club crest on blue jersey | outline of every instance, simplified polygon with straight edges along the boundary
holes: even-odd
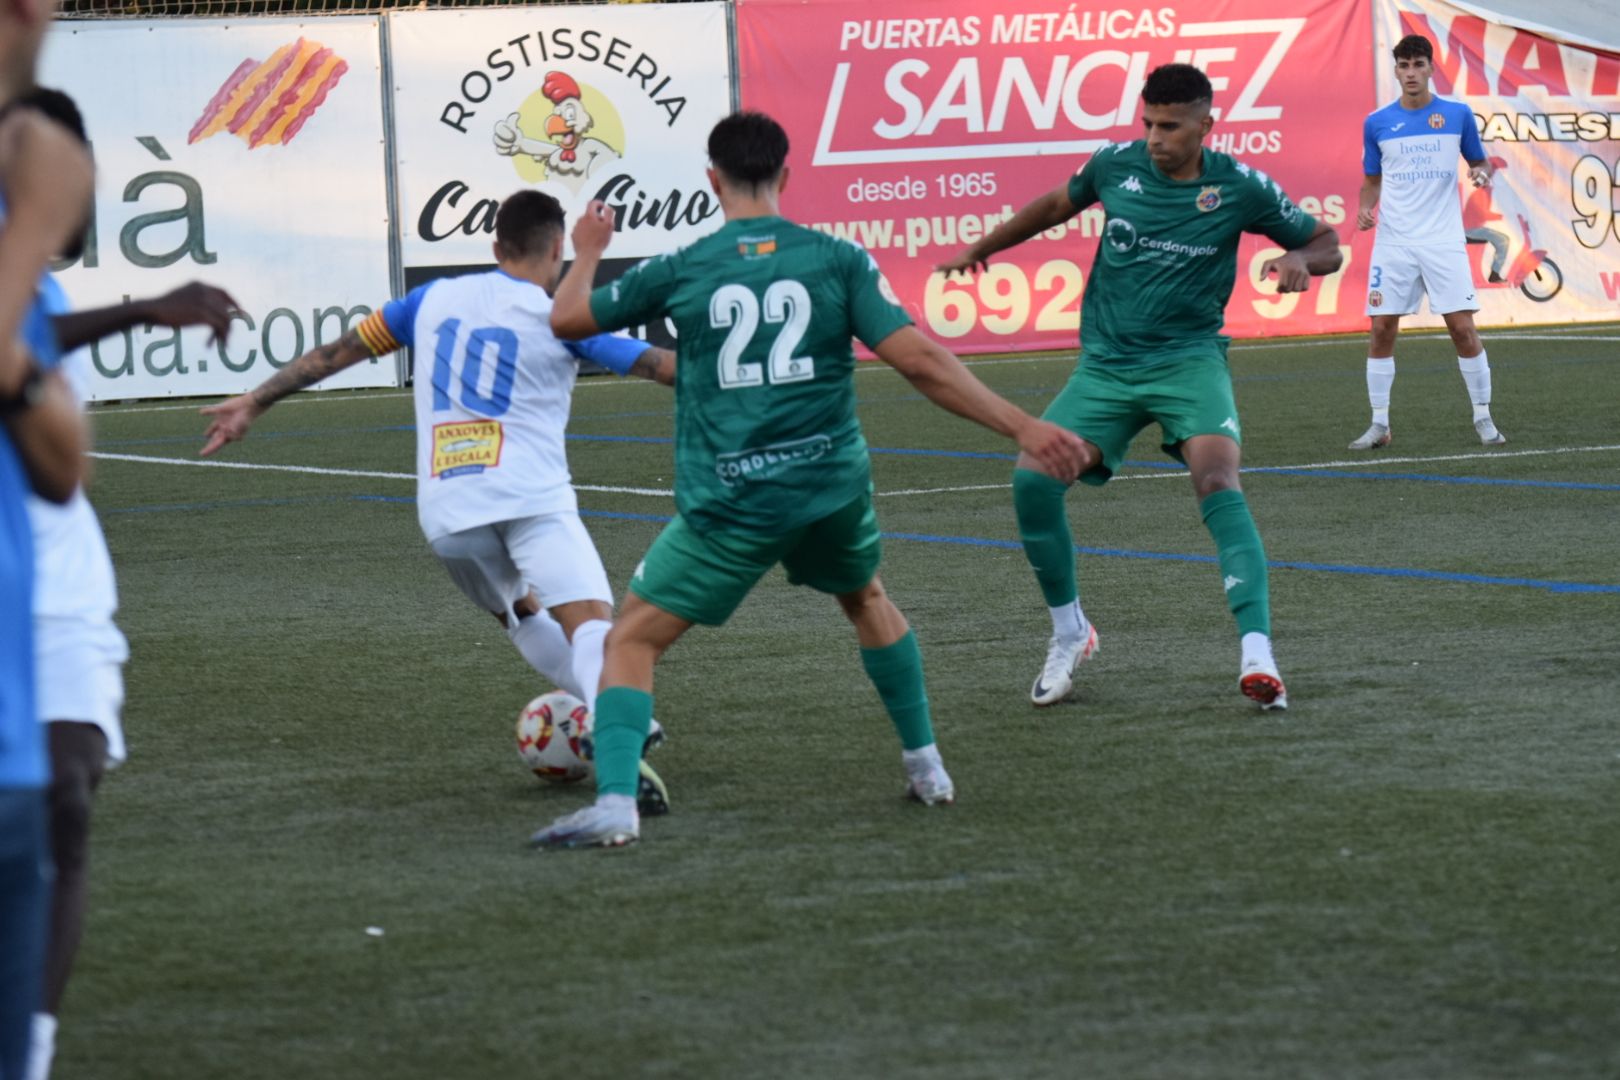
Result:
[[[1196,205],[1201,212],[1208,212],[1218,208],[1221,204],[1220,185],[1209,185],[1203,187],[1196,198]]]
[[[1427,122],[1430,127],[1437,130],[1445,127],[1445,120],[1443,115],[1438,112],[1430,114]]]

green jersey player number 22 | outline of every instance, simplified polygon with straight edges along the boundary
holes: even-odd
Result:
[[[758,331],[762,312],[761,302],[748,287],[734,283],[721,286],[712,295],[709,306],[711,327],[730,329],[719,353],[719,385],[726,389],[760,386],[766,381],[765,368],[760,364],[743,362],[741,358]],[[803,341],[811,319],[811,299],[803,283],[793,280],[777,280],[768,285],[763,298],[764,322],[782,325],[770,349],[768,359],[769,382],[775,384],[806,381],[815,377],[814,357],[793,355]]]

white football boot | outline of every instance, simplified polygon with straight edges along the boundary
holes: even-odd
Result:
[[[1505,444],[1508,439],[1499,431],[1489,416],[1474,421],[1474,426],[1483,446],[1496,446]]]
[[[1263,659],[1249,659],[1244,662],[1241,669],[1239,685],[1244,696],[1258,703],[1263,711],[1287,710],[1288,702],[1286,688],[1274,662]]]
[[[906,797],[927,806],[948,805],[954,803],[954,784],[941,763],[936,746],[932,746],[919,749],[903,751],[903,762],[908,778]]]
[[[606,796],[604,800],[558,819],[532,836],[530,841],[534,846],[551,848],[620,847],[633,843],[639,838],[639,817],[634,798]]]
[[[1348,449],[1362,451],[1379,448],[1386,447],[1393,441],[1390,426],[1372,422],[1367,431],[1348,445]]]
[[[1099,638],[1095,626],[1088,622],[1085,636],[1081,640],[1067,641],[1054,636],[1050,639],[1045,665],[1031,688],[1031,701],[1037,706],[1046,706],[1056,703],[1068,695],[1073,686],[1073,674],[1080,664],[1092,657],[1098,648]]]

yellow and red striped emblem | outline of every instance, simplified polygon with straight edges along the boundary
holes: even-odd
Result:
[[[195,143],[226,130],[240,138],[251,148],[289,142],[320,106],[348,68],[346,61],[319,43],[301,38],[277,50],[263,63],[249,58],[240,64],[211,99],[189,133],[188,143]]]

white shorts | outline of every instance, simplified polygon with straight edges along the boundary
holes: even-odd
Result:
[[[1366,314],[1370,316],[1387,315],[1400,316],[1417,314],[1422,296],[1426,295],[1431,314],[1480,310],[1466,245],[1420,246],[1381,245],[1375,242],[1369,272]]]
[[[112,768],[126,759],[127,751],[121,720],[124,692],[121,668],[128,649],[121,634],[110,623],[100,626],[77,619],[43,616],[35,619],[38,707],[41,720],[92,723],[101,729],[107,741],[107,765]]]
[[[612,594],[602,562],[580,517],[574,512],[563,512],[490,524],[448,534],[430,542],[430,546],[462,592],[485,611],[510,614],[515,603],[533,589],[546,610],[566,603],[590,600],[612,604]]]

